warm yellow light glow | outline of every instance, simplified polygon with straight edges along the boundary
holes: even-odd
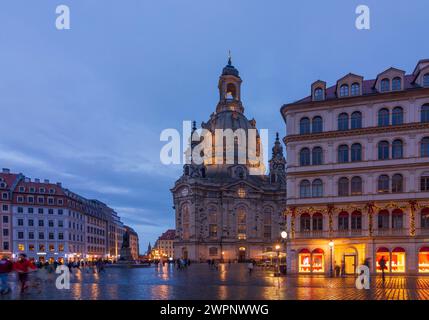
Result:
[[[288,238],[287,237],[287,232],[286,231],[282,231],[281,233],[281,237],[284,239]]]
[[[279,250],[280,249],[280,245],[277,244],[275,247],[276,250]]]
[[[328,245],[332,248],[334,246],[334,242],[332,241],[330,241]]]

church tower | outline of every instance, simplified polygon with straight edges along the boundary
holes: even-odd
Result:
[[[224,67],[221,75],[219,79],[218,87],[220,96],[219,102],[216,109],[216,113],[223,111],[233,111],[243,113],[244,109],[241,100],[241,85],[242,81],[239,75],[239,71],[232,65],[231,57],[228,58],[228,64]]]

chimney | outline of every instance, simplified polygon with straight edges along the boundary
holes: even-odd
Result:
[[[61,182],[57,182],[56,184],[58,187],[62,187],[62,183]]]
[[[35,178],[34,181],[36,183],[40,183],[40,179],[39,178]]]
[[[10,173],[10,169],[6,168],[3,168],[2,170],[2,174],[3,173],[9,174]]]
[[[49,184],[49,179],[46,179],[45,178],[44,183]]]
[[[31,182],[31,179],[27,177],[26,176],[24,180],[26,183]]]

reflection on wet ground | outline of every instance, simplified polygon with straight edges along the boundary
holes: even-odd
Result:
[[[0,296],[0,300],[7,299],[109,299],[188,299],[192,300],[203,299],[230,299],[234,300],[253,299],[285,300],[342,299],[392,299],[396,300],[411,299],[429,299],[429,277],[407,277],[401,276],[387,277],[384,286],[380,278],[372,277],[370,290],[356,290],[354,277],[338,278],[332,278],[321,276],[299,276],[273,277],[272,272],[257,267],[250,276],[244,264],[220,265],[219,270],[210,269],[206,264],[194,264],[185,270],[177,270],[171,265],[157,268],[153,267],[143,268],[107,268],[105,273],[100,274],[74,269],[71,278],[70,290],[58,290],[55,286],[55,273],[39,287],[30,287],[29,292],[21,295],[17,288],[16,275],[11,275],[9,279],[13,290],[11,294],[4,296]]]

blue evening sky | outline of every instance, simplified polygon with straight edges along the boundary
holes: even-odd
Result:
[[[286,132],[279,110],[281,105],[307,96],[313,80],[322,79],[330,85],[348,72],[360,73],[368,80],[392,65],[410,73],[419,59],[429,58],[429,1],[358,0],[295,1],[273,0],[261,1],[239,0],[125,0],[39,0],[2,0],[0,6],[0,166],[31,177],[63,182],[64,186],[89,198],[97,198],[116,209],[124,222],[138,230],[142,253],[166,228],[174,228],[174,214],[170,189],[181,173],[181,166],[163,166],[158,157],[163,144],[158,137],[164,128],[181,128],[182,120],[206,121],[215,108],[218,99],[217,84],[219,74],[226,63],[228,49],[232,51],[233,61],[243,79],[242,98],[248,118],[256,118],[258,128],[269,128],[271,143],[275,131]],[[371,8],[371,31],[358,31],[355,27],[355,8],[361,3]],[[55,27],[56,5],[67,4],[71,11],[71,30],[58,31]]]

